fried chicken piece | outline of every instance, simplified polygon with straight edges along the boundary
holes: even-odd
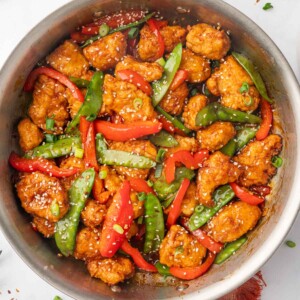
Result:
[[[181,215],[186,217],[190,217],[193,213],[196,206],[199,205],[198,197],[197,192],[197,188],[196,183],[192,182],[191,182],[183,199],[181,207]]]
[[[217,242],[226,243],[231,242],[239,238],[249,231],[254,228],[261,216],[261,211],[258,206],[253,205],[240,201],[236,201],[238,202],[233,202],[221,209],[207,224],[204,229],[208,234],[211,237]]]
[[[133,84],[117,79],[110,75],[106,74],[104,79],[103,94],[103,103],[101,111],[102,115],[104,113],[111,114],[115,113],[119,115],[123,118],[125,123],[129,123],[140,120],[153,120],[156,115],[153,108],[150,97],[149,97],[140,90]],[[140,99],[140,105],[135,105],[135,99]]]
[[[184,44],[186,39],[187,31],[186,29],[180,26],[176,25],[174,26],[166,26],[160,29],[160,32],[164,41],[165,48],[165,52],[170,53],[174,49],[176,45],[180,43]]]
[[[238,163],[242,173],[239,179],[240,184],[245,187],[249,187],[253,185],[263,185],[267,184],[270,179],[276,174],[277,169],[273,166],[271,161],[272,157],[279,154],[282,148],[282,138],[278,135],[272,134],[263,140],[250,142],[236,157],[233,157],[234,161]]]
[[[43,133],[42,133],[38,127],[38,126],[31,122],[32,121],[28,118],[24,118],[26,119],[21,120],[18,125],[18,129],[19,137],[20,137],[19,142],[20,146],[24,152],[28,151],[36,147],[43,141],[44,137]]]
[[[96,201],[92,199],[90,199],[86,204],[82,212],[81,213],[81,219],[83,223],[86,227],[96,227],[100,225],[103,221],[105,217],[107,209],[105,205],[101,204]]]
[[[26,212],[42,218],[44,218],[51,222],[56,222],[62,218],[67,212],[69,207],[69,203],[67,198],[67,194],[65,190],[58,179],[54,177],[49,176],[39,172],[34,172],[30,173],[22,173],[20,181],[16,185],[17,193],[22,205]],[[53,205],[59,206],[58,215],[54,214],[52,209]]]
[[[102,71],[108,70],[109,69],[114,68],[126,53],[126,49],[127,45],[126,39],[123,33],[119,32],[115,32],[104,37],[94,42],[88,46],[83,49],[84,56],[88,59],[89,63],[94,67]]]
[[[137,194],[136,192],[132,192],[130,193],[130,197],[133,207],[133,218],[135,219],[139,217],[144,214],[144,201],[140,201],[137,196]]]
[[[115,257],[113,258],[105,258],[107,259],[96,258],[88,260],[87,264],[87,268],[91,276],[100,279],[104,282],[110,285],[114,285],[125,280],[130,278],[134,275],[135,269],[133,264],[128,258],[120,257]]]
[[[197,133],[197,138],[201,149],[207,149],[210,151],[215,151],[220,149],[225,145],[235,136],[236,132],[234,127],[232,123],[228,122],[216,122],[204,129],[200,129]]]
[[[178,225],[172,225],[167,234],[163,240],[160,247],[159,254],[159,259],[161,263],[166,265],[169,267],[195,267],[200,265],[202,261],[206,254],[206,248],[201,245],[193,235],[189,234],[184,228]]]
[[[187,81],[191,83],[199,83],[204,81],[210,77],[211,73],[210,64],[209,60],[201,56],[196,54],[192,51],[188,49],[183,49],[182,53],[182,57],[180,67],[180,69],[188,71],[188,77]]]
[[[53,222],[48,221],[47,219],[35,216],[34,217],[32,221],[33,226],[38,232],[42,233],[45,238],[49,238],[53,236],[55,231],[55,223]]]
[[[115,70],[115,75],[118,79],[118,71],[122,70],[126,70],[128,69],[136,72],[143,77],[146,81],[150,82],[161,78],[164,70],[162,66],[155,62],[151,63],[147,62],[142,62],[138,61],[131,56],[125,56],[122,61],[117,64]]]
[[[204,23],[193,25],[186,37],[186,46],[195,53],[203,56],[209,59],[215,60],[219,60],[224,57],[230,48],[230,40],[228,36],[224,30],[218,30],[213,27],[209,25]]]
[[[48,64],[53,68],[58,71],[67,76],[82,77],[88,70],[89,66],[88,62],[84,56],[80,47],[76,44],[70,40],[66,40],[66,41],[54,50],[46,59]]]
[[[166,148],[167,153],[166,151],[165,157],[167,158],[172,154],[180,150],[186,150],[192,152],[197,152],[197,151],[199,147],[198,143],[196,139],[192,137],[185,137],[178,135],[174,135],[175,138],[179,144],[177,146],[170,148]]]
[[[208,98],[204,95],[202,95],[198,94],[190,98],[187,104],[184,108],[184,111],[182,115],[183,120],[186,127],[193,130],[199,130],[200,127],[195,124],[197,113],[206,106],[208,102]]]
[[[218,151],[215,151],[208,159],[204,161],[203,166],[198,170],[197,183],[197,190],[200,204],[207,206],[213,206],[214,204],[212,197],[213,192],[217,187],[237,180],[241,173],[240,169],[232,163],[230,161],[230,156],[225,155]]]
[[[255,87],[253,82],[247,72],[243,68],[232,56],[228,56],[225,61],[221,64],[219,69],[208,79],[206,83],[208,88],[211,93],[217,96],[221,96],[221,104],[227,107],[243,111],[251,111],[255,110],[258,106],[260,101],[260,95]],[[244,83],[249,85],[249,91],[241,93],[240,89]]]

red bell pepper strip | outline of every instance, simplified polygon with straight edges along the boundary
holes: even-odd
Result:
[[[194,169],[198,169],[202,165],[203,161],[209,157],[209,151],[206,149],[201,149],[201,150],[197,152],[193,155],[194,159]]]
[[[29,92],[33,90],[35,81],[36,81],[39,75],[45,75],[58,81],[62,84],[69,88],[74,98],[78,99],[79,101],[84,102],[84,97],[81,91],[80,90],[68,77],[61,73],[53,69],[47,67],[41,66],[41,67],[34,69],[29,75],[26,80],[23,88],[25,92]]]
[[[156,26],[160,29],[167,26],[168,25],[168,21],[166,20],[155,20],[156,22]]]
[[[159,58],[163,56],[165,49],[165,44],[162,36],[159,30],[159,25],[158,25],[156,20],[154,19],[149,19],[147,22],[151,30],[157,38],[158,42],[158,45],[157,58]]]
[[[162,128],[168,132],[173,133],[174,133],[178,134],[182,136],[186,136],[186,134],[184,132],[177,128],[168,120],[164,117],[164,116],[160,115],[158,117],[159,122],[162,123]]]
[[[157,272],[157,270],[155,266],[151,264],[146,261],[138,250],[139,249],[134,248],[130,245],[126,239],[125,239],[121,247],[122,250],[126,253],[131,256],[134,262],[139,268],[149,272]]]
[[[129,230],[133,220],[133,207],[132,203],[130,199],[130,185],[128,181],[124,181],[122,186],[119,192],[115,195],[112,203],[109,207],[104,221],[102,232],[100,240],[100,254],[104,257],[112,257],[122,245],[126,238],[126,234]]]
[[[138,73],[132,70],[126,69],[124,70],[120,70],[116,72],[116,77],[117,77],[122,80],[126,81],[135,85],[146,94],[149,96],[152,94],[152,88],[148,82]]]
[[[199,266],[195,267],[187,267],[183,268],[179,267],[170,267],[170,271],[171,275],[183,280],[191,280],[199,277],[205,273],[210,268],[214,261],[216,255],[211,252],[209,252],[208,256],[205,262]]]
[[[76,31],[70,34],[71,40],[76,43],[82,43],[88,40],[90,37],[89,35],[85,35],[80,32]]]
[[[104,192],[103,185],[103,180],[98,177],[100,176],[96,175],[95,177],[93,186],[92,191],[93,197],[97,202],[101,203],[105,202],[104,203],[107,201],[103,201],[103,196],[100,195]]]
[[[80,118],[79,129],[81,134],[81,138],[82,144],[85,144],[86,143],[88,131],[90,126],[91,122],[87,121],[85,117],[81,116]]]
[[[139,224],[139,229],[135,236],[135,239],[138,241],[142,240],[143,236],[144,236],[146,231],[146,227],[145,224],[141,224],[140,226]]]
[[[169,228],[176,223],[176,221],[180,214],[181,210],[181,205],[187,190],[190,184],[190,181],[186,178],[184,178],[177,193],[173,202],[170,209],[167,220],[167,227]]]
[[[247,203],[251,205],[257,205],[263,202],[264,202],[264,198],[261,198],[252,194],[248,191],[247,191],[235,183],[229,183],[236,196],[242,201]]]
[[[94,124],[92,121],[88,129],[86,140],[84,144],[84,160],[86,168],[88,168],[93,167],[97,172],[99,169],[99,167],[97,161],[96,153],[95,136]]]
[[[35,158],[31,159],[27,158],[23,158],[19,156],[14,152],[12,152],[9,157],[9,162],[13,168],[21,172],[32,172],[39,171],[48,175],[59,178],[68,177],[73,175],[77,173],[79,169],[73,168],[75,169],[63,169],[56,166],[50,163],[47,159],[41,158]]]
[[[215,253],[219,253],[222,250],[224,245],[221,243],[215,241],[210,237],[202,230],[200,228],[196,230],[192,231],[191,232],[188,226],[189,219],[187,218],[181,218],[180,221],[181,225],[187,230],[194,236],[195,236],[199,243],[206,248],[215,254]]]
[[[132,178],[129,180],[131,188],[135,191],[138,192],[150,193],[155,194],[153,189],[148,185],[146,181],[140,178]]]
[[[261,105],[261,111],[262,121],[260,125],[260,127],[256,134],[256,139],[260,141],[261,140],[265,139],[267,137],[270,130],[272,126],[272,122],[273,118],[272,108],[269,102],[263,99],[262,98]]]
[[[262,196],[266,196],[270,194],[271,192],[271,188],[269,186],[265,185],[260,185],[258,186],[253,186],[251,187],[251,191],[253,191],[258,194]]]
[[[182,70],[182,69],[177,71],[173,80],[170,87],[170,90],[173,91],[179,87],[188,77],[188,71],[186,70]]]
[[[81,30],[81,33],[85,35],[95,35],[99,34],[99,27],[101,26],[83,26]]]
[[[95,123],[95,128],[97,133],[102,133],[106,139],[116,141],[126,141],[132,139],[136,139],[150,134],[154,134],[159,132],[162,128],[162,124],[158,122],[146,121],[139,121],[129,124],[116,124],[105,121],[96,120]]]
[[[128,39],[127,42],[127,54],[129,54],[135,57],[137,56],[137,51],[138,39],[136,38],[132,39]]]

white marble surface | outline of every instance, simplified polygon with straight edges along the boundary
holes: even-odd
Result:
[[[260,0],[257,4],[255,0],[224,0],[228,3],[237,8],[257,23],[273,40],[281,50],[291,65],[299,81],[300,79],[300,0],[270,0],[274,8],[266,12],[262,8],[267,1]],[[71,298],[61,293],[38,277],[15,253],[0,231],[0,249],[2,253],[0,257],[0,300],[16,299],[21,300],[52,300],[57,294],[65,300],[71,300]],[[0,34],[1,38],[0,49],[0,69],[12,50],[27,32],[48,14],[69,1],[70,0],[47,0],[0,0]],[[300,225],[300,215],[286,238],[296,242],[297,246],[293,249],[289,248],[283,243],[266,265],[261,269],[267,285],[263,292],[262,300],[300,299],[299,293],[300,271],[300,235],[298,229]]]

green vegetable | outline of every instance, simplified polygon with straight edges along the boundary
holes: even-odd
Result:
[[[158,59],[156,61],[154,61],[163,67],[165,66],[166,62],[164,58],[162,57]]]
[[[54,130],[54,124],[55,122],[53,118],[46,118],[46,130]]]
[[[225,205],[234,198],[235,195],[233,191],[230,186],[231,185],[225,185],[221,187],[220,187],[214,192],[213,197],[215,204],[215,206],[211,207],[204,207],[203,211],[197,212],[196,210],[190,218],[189,221],[188,226],[191,231],[193,231],[199,228],[205,224],[210,219]]]
[[[154,177],[157,178],[161,177],[161,176],[163,169],[163,164],[161,163],[157,163],[156,165]]]
[[[196,126],[207,126],[217,121],[226,121],[244,123],[258,124],[261,123],[261,118],[252,114],[250,114],[237,110],[225,107],[220,104],[215,102],[209,104],[201,110],[198,113],[196,117]]]
[[[162,163],[166,152],[166,150],[162,148],[160,148],[157,153],[156,160],[157,162]]]
[[[84,79],[71,76],[68,78],[79,88],[87,88],[90,82],[91,81],[87,80]]]
[[[63,255],[66,256],[72,255],[75,246],[77,229],[79,224],[81,211],[83,210],[84,206],[93,186],[95,175],[95,171],[91,168],[83,172],[73,183],[68,193],[68,197],[70,202],[70,208],[67,214],[60,220],[56,223],[55,232],[54,238],[57,246]]]
[[[147,194],[145,192],[141,192],[137,194],[137,195],[139,201],[143,201],[146,200]]]
[[[52,143],[56,141],[57,140],[57,136],[52,134],[47,134],[46,132],[45,137],[46,144],[47,143]]]
[[[107,171],[105,170],[101,170],[99,173],[99,178],[102,179],[106,179],[107,175]]]
[[[249,84],[247,82],[243,82],[243,83],[240,89],[240,93],[245,93],[249,91]]]
[[[103,25],[102,23],[99,29],[99,35],[102,37],[106,36],[106,34],[107,36],[110,30],[110,28],[105,22]]]
[[[273,156],[271,162],[272,160],[272,165],[277,168],[281,167],[283,163],[283,162],[282,158],[278,156]]]
[[[25,157],[41,157],[49,159],[50,158],[55,158],[71,154],[71,153],[75,153],[76,149],[81,149],[82,147],[81,139],[78,137],[69,137],[71,138],[60,139],[56,141],[53,143],[47,143],[43,145],[37,147],[26,153]]]
[[[225,246],[218,254],[214,262],[216,264],[220,264],[222,263],[235,253],[247,240],[248,239],[247,236],[244,236],[236,240],[225,245]]]
[[[296,247],[296,243],[292,241],[288,240],[287,242],[286,240],[286,245],[291,248],[292,248]]]
[[[153,187],[153,183],[154,184],[152,180],[148,179],[150,180],[147,180],[147,183],[149,187]]]
[[[160,203],[157,197],[150,193],[147,196],[144,204],[145,208],[145,230],[146,228],[145,234],[144,253],[148,253],[153,251],[157,251],[164,237],[164,220],[162,208]]]
[[[60,296],[56,296],[52,299],[55,300],[63,300]]]
[[[182,45],[180,42],[173,50],[171,53],[169,58],[168,58],[164,67],[164,72],[162,78],[152,83],[153,92],[152,103],[155,108],[163,98],[170,86],[179,67],[181,62],[182,54]]]
[[[50,209],[52,215],[58,217],[60,213],[60,209],[59,205],[56,200],[53,200],[51,204]]]
[[[218,60],[212,60],[211,63],[211,67],[212,69],[219,68],[220,64],[220,61]]]
[[[130,29],[128,33],[128,38],[130,39],[134,39],[138,36],[139,32],[139,29],[136,27],[134,27]]]
[[[138,110],[142,107],[143,103],[143,100],[140,98],[135,98],[133,102],[133,105],[136,110]]]
[[[269,2],[265,3],[265,5],[263,6],[263,10],[268,10],[273,8],[272,4]]]
[[[79,159],[83,158],[84,152],[84,150],[79,148],[76,148],[75,151],[74,156],[77,158],[81,158]]]
[[[199,92],[197,88],[193,88],[190,93],[192,97],[193,96],[194,96],[198,94]]]
[[[169,270],[171,269],[166,265],[162,264],[159,261],[155,263],[155,267],[157,268],[159,274],[160,274],[164,276],[169,276],[171,275]]]
[[[261,76],[254,66],[253,63],[244,56],[236,52],[232,52],[232,55],[245,70],[249,75],[254,83],[260,95],[270,103],[273,103],[273,100],[269,98],[265,85]]]
[[[220,153],[221,151],[222,153],[231,157],[235,154],[237,148],[235,139],[231,139],[229,142],[220,149]]]
[[[94,121],[96,118],[99,112],[102,105],[102,89],[104,78],[104,76],[102,72],[95,72],[89,85],[87,91],[84,102],[82,105],[74,118],[69,124],[66,129],[66,133],[70,133],[79,123],[80,121],[80,117],[85,116],[88,121]]]
[[[174,138],[174,136],[167,132],[163,130],[162,130],[156,134],[150,136],[149,139],[154,145],[164,147],[174,147],[178,145],[178,141]]]

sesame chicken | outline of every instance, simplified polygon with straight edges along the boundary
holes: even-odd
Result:
[[[140,201],[137,196],[137,194],[136,192],[132,192],[130,193],[130,197],[133,207],[133,218],[135,219],[143,215],[144,213],[144,201]]]
[[[226,243],[231,242],[239,238],[253,228],[254,228],[261,216],[261,211],[259,207],[254,205],[249,204],[241,201],[237,201],[231,203],[220,210],[218,214],[213,217],[207,224],[204,229],[216,242]]]
[[[181,207],[181,215],[186,217],[190,217],[193,213],[195,209],[196,206],[199,205],[198,197],[197,192],[197,187],[195,182],[191,182],[183,199]]]
[[[253,185],[263,185],[267,184],[272,177],[276,174],[277,169],[273,166],[271,161],[272,157],[280,153],[282,146],[282,139],[279,135],[273,134],[267,137],[261,141],[255,141],[251,142],[247,145],[242,150],[237,156],[233,158],[235,162],[239,164],[239,168],[241,169],[242,173],[239,179],[239,184],[245,187],[249,187]]]
[[[55,231],[55,223],[48,220],[47,219],[35,216],[34,215],[32,222],[33,226],[38,232],[42,233],[44,237],[49,238],[53,236]]]
[[[176,45],[180,43],[184,44],[185,42],[187,31],[186,29],[180,26],[176,25],[177,26],[166,26],[160,29],[160,32],[164,41],[165,48],[165,52],[169,53],[174,49]]]
[[[44,137],[43,133],[40,130],[37,125],[36,125],[28,118],[24,118],[26,119],[21,120],[18,125],[19,141],[20,146],[24,152],[28,151],[36,147],[43,141]]]
[[[94,42],[88,46],[83,49],[84,55],[92,66],[102,71],[104,71],[115,67],[120,60],[122,59],[126,52],[127,43],[124,34],[120,32],[115,32],[104,37]]]
[[[182,150],[186,150],[194,153],[198,151],[199,147],[198,143],[196,139],[192,137],[185,137],[178,135],[176,135],[174,136],[178,143],[178,145],[174,147],[170,148],[166,148],[166,151],[165,158],[167,158],[172,154],[178,151]]]
[[[106,213],[107,210],[106,205],[101,204],[96,201],[92,199],[89,199],[81,213],[81,219],[83,223],[86,227],[96,227],[100,225],[103,221],[105,217]]]
[[[172,225],[167,234],[163,240],[159,252],[159,259],[161,263],[166,265],[169,267],[195,267],[200,265],[202,261],[206,254],[206,248],[201,245],[193,235],[189,234],[184,228],[178,225]]]
[[[214,190],[219,186],[224,185],[228,183],[236,181],[240,175],[242,171],[236,166],[230,162],[230,156],[225,155],[218,151],[215,151],[208,159],[204,161],[203,166],[198,170],[197,183],[197,190],[200,204],[207,206],[213,206],[214,204],[212,197]]]
[[[39,172],[34,172],[30,173],[22,173],[20,181],[16,185],[18,196],[21,201],[22,206],[26,212],[39,217],[44,218],[51,222],[56,222],[62,218],[68,211],[69,205],[66,192],[58,179],[54,177],[49,176]],[[54,214],[52,210],[53,205],[58,205],[58,215]]]

